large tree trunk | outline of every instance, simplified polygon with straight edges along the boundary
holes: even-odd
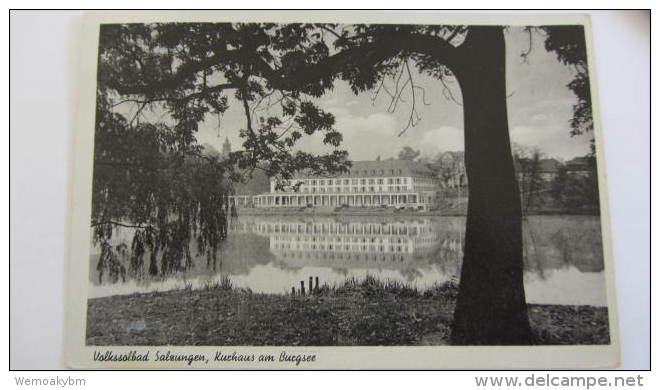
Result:
[[[531,344],[531,332],[528,319],[523,282],[521,207],[520,196],[515,175],[509,137],[506,100],[505,59],[505,45],[502,27],[494,26],[469,27],[468,37],[461,47],[461,61],[454,71],[461,87],[463,98],[465,138],[465,160],[469,186],[469,196],[464,255],[458,298],[454,314],[451,339],[452,344],[465,345]]]

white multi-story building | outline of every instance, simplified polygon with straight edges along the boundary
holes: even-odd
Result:
[[[341,206],[354,207],[402,207],[426,210],[435,202],[438,195],[438,180],[427,167],[417,162],[401,160],[386,160],[382,161],[355,161],[348,172],[332,176],[325,177],[309,175],[299,175],[284,183],[271,179],[269,193],[253,196],[250,203],[255,207],[337,207]],[[248,199],[243,199],[242,205],[249,204]]]

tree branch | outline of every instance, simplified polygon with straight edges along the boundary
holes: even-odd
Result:
[[[412,102],[412,106],[410,112],[409,118],[406,126],[398,135],[399,137],[403,135],[409,127],[414,127],[418,124],[421,119],[416,109],[416,97],[415,90],[416,88],[409,65],[407,61],[403,62],[408,75],[408,83],[409,81],[411,86]]]
[[[146,99],[142,100],[138,99],[124,99],[112,105],[114,107],[127,102],[140,103],[152,103],[160,101],[176,101],[181,102],[196,98],[201,97],[209,93],[216,92],[228,89],[234,89],[239,88],[239,85],[232,83],[226,83],[209,87],[205,87],[199,92],[192,93],[181,97],[175,97],[169,96],[158,98]],[[119,89],[112,86],[110,88],[115,88],[119,94],[134,95],[145,94],[145,91],[139,92],[148,87],[128,87]],[[150,92],[156,88],[149,88]],[[132,92],[122,92],[127,90]]]
[[[396,32],[390,32],[377,41],[365,43],[344,50],[320,60],[316,63],[302,66],[295,69],[275,69],[264,60],[256,56],[246,57],[245,52],[240,49],[234,50],[223,50],[201,60],[188,62],[180,66],[172,76],[146,84],[138,85],[124,85],[109,81],[108,86],[114,89],[119,93],[124,95],[137,94],[152,94],[158,91],[174,89],[187,79],[200,71],[211,68],[221,63],[231,62],[251,66],[252,74],[266,79],[272,88],[284,90],[296,90],[324,78],[335,76],[348,67],[368,68],[388,59],[400,52],[417,53],[430,56],[451,68],[457,64],[458,58],[458,50],[445,39],[439,37],[427,35]],[[236,88],[235,84],[230,87]]]

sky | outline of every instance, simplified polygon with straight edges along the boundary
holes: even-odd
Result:
[[[379,157],[384,158],[395,157],[405,145],[422,152],[422,156],[432,157],[443,151],[463,151],[463,122],[460,90],[455,82],[448,85],[456,102],[445,97],[442,84],[438,80],[412,71],[415,83],[424,88],[427,105],[418,104],[417,108],[422,120],[414,127],[408,128],[402,136],[398,135],[406,126],[410,110],[408,95],[404,94],[405,103],[400,103],[395,112],[388,112],[389,97],[383,92],[372,102],[373,92],[367,92],[357,95],[353,94],[345,81],[338,81],[333,89],[317,101],[320,107],[334,114],[336,119],[335,128],[343,134],[344,140],[340,148],[348,151],[351,160],[373,160]],[[529,35],[520,28],[511,28],[505,33],[509,127],[512,142],[531,149],[536,147],[545,157],[566,160],[587,154],[592,133],[571,138],[569,121],[572,117],[572,107],[577,101],[575,95],[565,86],[573,79],[574,71],[557,60],[554,53],[545,51],[544,38],[539,32],[532,35],[532,49],[525,62],[520,54],[529,48]],[[203,123],[197,135],[199,143],[209,144],[220,150],[226,136],[231,143],[233,151],[239,149],[242,142],[238,135],[238,129],[245,127],[245,118],[238,104],[234,104],[225,114],[220,122],[213,116]],[[299,142],[297,147],[305,151],[318,153],[332,150],[321,142],[321,136],[305,136]]]

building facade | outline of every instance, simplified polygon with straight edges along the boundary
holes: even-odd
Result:
[[[562,166],[561,162],[553,158],[535,160],[528,158],[516,158],[514,161],[514,165],[519,184],[524,187],[533,177],[545,182],[549,182],[553,180],[557,177],[559,170]]]
[[[269,193],[252,196],[251,202],[246,197],[238,198],[238,206],[271,207],[389,207],[428,210],[437,200],[439,181],[425,165],[411,161],[397,160],[385,160],[383,161],[355,161],[348,172],[334,176],[323,177],[301,174],[283,183],[271,178]]]
[[[583,157],[577,157],[567,161],[566,166],[566,170],[568,174],[572,176],[585,178],[597,175],[596,174],[596,162],[595,157],[591,156],[585,156]]]

